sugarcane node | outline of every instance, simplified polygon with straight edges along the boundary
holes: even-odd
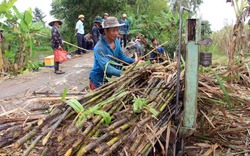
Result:
[[[57,137],[57,141],[60,143],[64,138],[65,137],[61,135]]]

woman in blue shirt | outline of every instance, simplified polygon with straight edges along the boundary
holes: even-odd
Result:
[[[110,63],[111,60],[116,62],[116,60],[111,58],[111,57],[115,58],[114,57],[124,61],[128,63],[133,63],[135,60],[129,57],[124,54],[118,39],[117,38],[119,34],[119,26],[121,26],[124,24],[119,24],[117,18],[113,17],[108,17],[104,22],[104,34],[98,42],[94,48],[94,65],[91,71],[89,76],[90,82],[90,87],[92,90],[99,87],[100,86],[108,80],[104,76],[110,77],[109,78],[113,76],[119,76],[122,74],[122,70],[114,66]]]

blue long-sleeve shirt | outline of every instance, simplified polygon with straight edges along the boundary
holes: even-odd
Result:
[[[157,54],[156,52],[152,52],[150,55],[151,60],[152,59],[156,59],[159,55],[160,54],[162,54],[166,51],[162,48],[164,47],[159,46],[159,44],[156,45],[160,47],[157,48]]]
[[[114,41],[115,45],[115,49],[113,50],[111,49],[109,44],[108,44],[103,36],[102,36],[100,40],[99,40],[94,48],[94,65],[90,73],[89,78],[93,83],[96,86],[94,87],[99,87],[103,82],[107,82],[108,81],[104,78],[105,74],[105,67],[107,66],[106,72],[106,76],[110,78],[112,75],[116,76],[120,76],[122,72],[123,71],[117,68],[113,65],[108,62],[111,60],[117,62],[117,61],[109,57],[108,55],[110,55],[117,58],[122,60],[128,63],[133,63],[135,60],[125,55],[122,50],[118,39],[117,39]]]
[[[120,19],[119,22],[121,24],[125,23],[124,24],[124,25],[119,27],[120,34],[127,34],[130,29],[129,22],[126,20],[122,21],[124,20]]]

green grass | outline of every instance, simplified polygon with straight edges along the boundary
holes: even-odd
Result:
[[[51,46],[35,46],[34,49],[36,51],[45,51],[52,50]]]

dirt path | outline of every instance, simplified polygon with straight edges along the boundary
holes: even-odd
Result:
[[[21,102],[20,101],[24,98],[31,96],[34,91],[51,91],[61,93],[65,87],[66,88],[71,91],[78,92],[88,85],[88,76],[93,64],[93,52],[91,52],[80,56],[76,56],[73,58],[61,64],[60,63],[60,68],[66,73],[61,75],[54,74],[54,68],[46,68],[42,69],[37,72],[32,72],[25,74],[20,75],[12,79],[1,80],[0,85],[0,111],[7,111],[13,109],[10,103],[17,105],[17,101]]]

